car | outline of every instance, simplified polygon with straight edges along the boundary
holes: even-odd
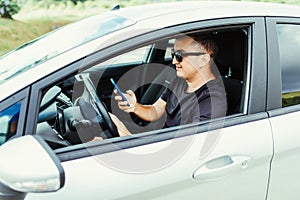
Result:
[[[225,1],[198,1],[192,2],[180,1],[112,9],[104,13],[89,17],[58,29],[26,44],[0,58],[0,161],[0,199],[57,199],[202,199],[293,199],[297,199],[300,186],[300,137],[298,133],[300,128],[300,60],[300,6],[255,2]],[[213,37],[219,49],[215,60],[219,77],[223,80],[228,110],[226,116],[199,122],[166,128],[162,125],[164,119],[151,123],[120,110],[114,98],[112,78],[122,91],[133,89],[140,103],[149,104],[155,102],[172,78],[176,76],[171,54],[176,37],[192,33]],[[120,137],[109,113],[116,115],[134,134]]]

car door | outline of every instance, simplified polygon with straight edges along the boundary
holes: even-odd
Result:
[[[225,19],[198,22],[172,27],[172,31],[184,32],[197,29],[201,30],[214,29],[239,28],[246,31],[247,41],[245,68],[245,74],[243,81],[242,106],[240,112],[220,119],[165,129],[141,133],[136,135],[110,139],[97,143],[88,143],[55,150],[63,165],[66,176],[65,187],[55,193],[33,194],[28,194],[26,199],[143,199],[199,199],[203,198],[210,199],[265,199],[267,194],[271,158],[273,153],[272,134],[268,115],[265,111],[266,95],[266,55],[264,18],[230,18]],[[109,55],[123,48],[134,48],[134,45],[140,46],[146,38],[148,43],[150,38],[156,39],[169,36],[167,30],[158,30],[142,36],[136,37],[107,49],[98,52],[92,57],[101,60],[105,55]],[[53,81],[76,71],[76,63],[64,69],[65,75],[60,71],[33,86],[33,91],[37,91],[31,99],[39,99],[41,90]],[[31,115],[38,115],[34,109],[39,101],[31,101]],[[33,126],[28,132],[35,131]],[[78,65],[82,66],[82,61]]]
[[[300,46],[299,36],[300,32],[300,18],[273,18],[268,18],[268,49],[270,49],[268,58],[269,62],[269,70],[268,106],[274,141],[274,157],[272,161],[272,167],[270,179],[270,187],[268,199],[295,199],[299,198],[298,192],[300,188],[300,180],[299,182],[300,173],[299,169],[300,165],[300,153],[299,122],[300,114],[299,99],[300,83],[299,79],[300,71],[300,64],[299,60]]]

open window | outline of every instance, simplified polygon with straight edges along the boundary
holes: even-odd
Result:
[[[165,116],[156,122],[147,122],[140,119],[133,114],[129,114],[124,112],[119,109],[115,100],[113,92],[114,87],[109,80],[113,78],[118,84],[122,91],[131,90],[135,92],[138,102],[145,104],[152,104],[160,97],[166,86],[172,79],[176,78],[176,72],[175,67],[172,63],[171,50],[174,45],[175,39],[178,35],[172,35],[139,45],[135,47],[131,47],[125,51],[115,53],[106,59],[102,59],[96,64],[90,67],[86,67],[75,74],[69,75],[44,88],[42,92],[40,111],[37,129],[37,134],[41,135],[54,149],[92,141],[96,138],[106,139],[119,136],[115,132],[116,127],[111,124],[111,120],[108,113],[112,113],[118,117],[127,127],[134,134],[149,131],[162,129],[164,124]],[[228,109],[227,115],[239,114],[243,114],[246,88],[248,45],[248,27],[231,27],[229,28],[220,28],[198,33],[209,35],[216,41],[219,50],[215,60],[217,67],[214,73],[222,78],[227,95]]]

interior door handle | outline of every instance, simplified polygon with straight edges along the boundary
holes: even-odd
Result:
[[[219,179],[224,177],[234,172],[247,168],[248,164],[251,159],[251,157],[238,155],[232,156],[226,155],[228,156],[224,156],[216,158],[207,162],[206,162],[197,169],[193,174],[193,178],[199,181],[210,181]]]

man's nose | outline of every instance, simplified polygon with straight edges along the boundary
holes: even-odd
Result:
[[[172,64],[178,64],[179,63],[176,58],[175,55],[172,59]]]

